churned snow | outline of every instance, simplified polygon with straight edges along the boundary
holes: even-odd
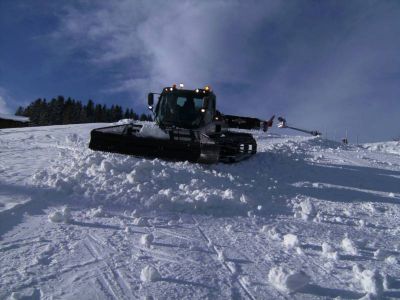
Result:
[[[258,153],[248,160],[232,165],[205,165],[140,158],[108,153],[94,152],[88,149],[90,130],[107,124],[75,125],[22,128],[0,130],[0,299],[60,299],[333,299],[371,299],[400,298],[400,268],[398,264],[400,252],[400,157],[396,143],[391,142],[354,146],[312,137],[286,136],[253,132],[258,144]],[[141,132],[147,136],[157,136],[155,124],[147,122]]]

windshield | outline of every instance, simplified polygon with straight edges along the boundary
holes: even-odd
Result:
[[[194,128],[200,125],[202,115],[200,111],[203,105],[203,98],[199,95],[180,95],[173,93],[168,93],[161,96],[156,109],[156,119],[160,124],[167,125],[174,125],[185,128]]]

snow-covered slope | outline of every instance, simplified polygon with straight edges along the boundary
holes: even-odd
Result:
[[[259,153],[247,161],[232,165],[222,164],[207,166],[182,162],[169,162],[93,152],[87,148],[90,130],[105,124],[88,124],[0,130],[0,298],[125,299],[152,297],[156,299],[283,299],[358,298],[368,295],[378,297],[400,297],[400,268],[398,263],[400,251],[400,156],[396,145],[385,143],[355,147],[315,138],[277,136],[254,132],[257,138]]]

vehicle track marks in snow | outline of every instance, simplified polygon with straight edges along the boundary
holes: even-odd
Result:
[[[96,267],[100,273],[99,277],[100,277],[99,283],[103,283],[103,288],[109,292],[114,298],[119,299],[126,299],[126,290],[132,291],[127,283],[126,284],[126,279],[119,276],[117,274],[110,265],[108,261],[112,259],[110,253],[107,253],[107,249],[102,246],[99,242],[99,239],[90,234],[86,241],[86,245],[92,256],[103,264]],[[120,277],[123,283],[124,283],[124,287],[121,286],[117,278]]]
[[[247,297],[252,300],[256,300],[256,299],[252,294],[251,292],[240,278],[238,278],[228,266],[225,261],[220,261],[221,264],[224,268],[226,270],[231,274],[232,278],[235,278],[239,285],[240,286]],[[198,230],[200,234],[207,243],[207,247],[218,257],[218,253],[217,248],[213,245],[212,241],[205,233],[202,229],[198,221],[193,217],[193,219]]]

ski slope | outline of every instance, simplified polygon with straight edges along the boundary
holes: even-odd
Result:
[[[236,164],[201,165],[184,162],[170,162],[94,152],[87,148],[90,130],[107,124],[86,124],[0,130],[0,299],[280,299],[319,299],[400,298],[400,143],[393,142],[348,146],[314,137],[267,135],[261,132],[253,132],[257,139],[259,152],[249,160]]]

